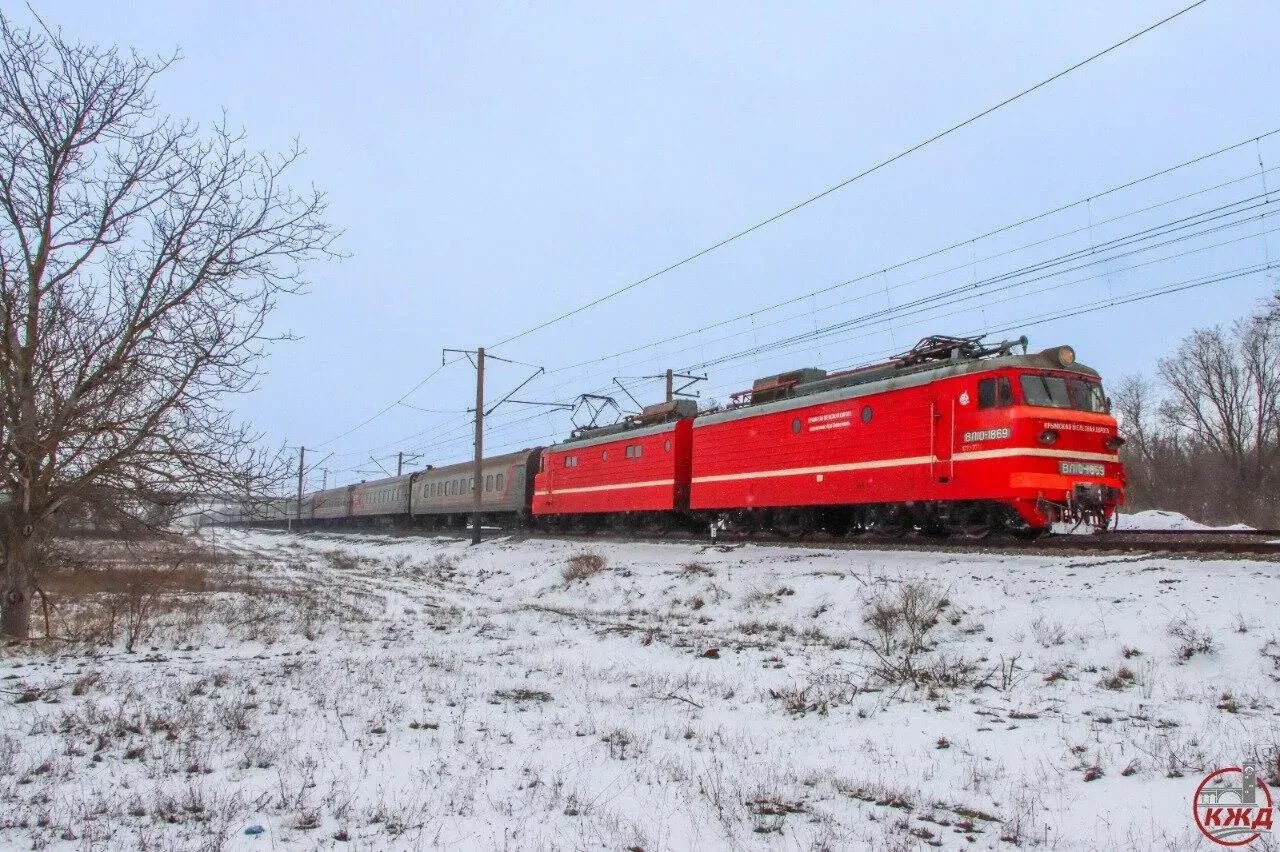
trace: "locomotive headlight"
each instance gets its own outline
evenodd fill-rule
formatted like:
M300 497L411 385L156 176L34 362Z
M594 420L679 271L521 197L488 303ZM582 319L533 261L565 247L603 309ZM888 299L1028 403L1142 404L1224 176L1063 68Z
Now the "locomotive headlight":
M1038 441L1045 446L1053 445L1057 441L1059 434L1056 430L1050 429L1046 429L1038 436Z
M1075 362L1076 355L1073 348L1067 344L1056 349L1055 355L1060 366L1065 367L1069 366Z

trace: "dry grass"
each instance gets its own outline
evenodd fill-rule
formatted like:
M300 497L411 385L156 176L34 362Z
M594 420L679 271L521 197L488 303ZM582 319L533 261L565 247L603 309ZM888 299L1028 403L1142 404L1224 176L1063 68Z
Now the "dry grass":
M1169 626L1169 634L1178 641L1178 646L1175 650L1176 657L1181 660L1188 660L1198 654L1213 654L1217 648L1217 643L1212 633L1199 627L1186 618L1180 618L1173 621Z
M282 635L299 633L312 640L322 632L321 623L340 617L338 601L327 603L321 590L302 584L267 583L262 565L232 553L163 537L142 540L96 541L88 548L81 540L59 541L36 578L37 592L33 626L40 640L93 645L121 645L128 653L153 643L188 643L199 640L210 627L243 637L271 642Z
M571 583L578 580L586 580L604 571L606 564L605 558L600 554L588 552L573 554L568 561L568 565L563 569L562 576L566 583Z
M714 569L702 563L696 562L689 562L680 567L680 572L682 576L691 578L699 575L708 576L713 576L715 573Z

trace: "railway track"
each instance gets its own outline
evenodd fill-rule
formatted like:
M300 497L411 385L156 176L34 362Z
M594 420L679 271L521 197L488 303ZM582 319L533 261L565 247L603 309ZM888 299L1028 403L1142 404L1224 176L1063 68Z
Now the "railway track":
M975 540L939 538L916 534L894 537L863 536L839 538L818 534L810 536L746 535L722 533L714 544L706 537L692 537L684 533L644 534L537 532L519 533L519 537L554 540L618 542L622 543L635 541L681 543L711 547L733 547L750 543L765 546L801 546L833 549L983 552L1008 552L1030 554L1084 552L1169 554L1173 555L1228 556L1235 555L1280 558L1280 530L1120 530L1091 535L1052 534L1033 540L1001 535Z
M760 533L750 534L723 532L714 543L706 535L696 536L684 531L622 533L615 531L579 532L487 529L486 537L509 536L520 540L530 539L620 543L638 542L675 543L706 547L735 547L747 544L782 547L799 546L829 549L932 551L1037 554L1082 552L1162 554L1196 556L1244 556L1280 559L1280 530L1157 530L1123 529L1097 534L1050 534L1031 541L1000 533L983 539L936 538L916 532L897 537L868 535L838 538L819 533L807 536L786 536ZM327 532L446 538L463 541L469 538L440 530L415 528L339 527L326 527Z

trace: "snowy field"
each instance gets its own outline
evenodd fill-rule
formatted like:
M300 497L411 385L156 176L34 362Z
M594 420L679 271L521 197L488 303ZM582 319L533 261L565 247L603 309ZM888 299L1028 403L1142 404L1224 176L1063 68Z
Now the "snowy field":
M1191 821L1191 793L1205 772L1258 755L1274 778L1280 735L1280 564L1267 562L830 550L788 547L495 540L474 548L446 539L219 531L216 542L240 555L216 591L185 591L186 607L150 614L156 623L134 632L135 650L65 642L55 651L6 649L0 660L0 840L5 846L65 849L1006 849L1210 849ZM1277 848L1266 836L1250 848Z
M1249 531L1255 528L1239 523L1217 527L1197 522L1179 513L1166 510L1144 510L1132 513L1122 513L1115 525L1116 530L1164 530L1187 531L1220 530Z

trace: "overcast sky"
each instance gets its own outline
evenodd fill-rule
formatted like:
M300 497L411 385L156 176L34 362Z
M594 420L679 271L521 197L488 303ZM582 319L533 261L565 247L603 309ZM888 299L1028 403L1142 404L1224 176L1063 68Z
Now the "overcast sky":
M405 393L440 364L440 348L490 345L665 266L833 184L1176 11L1184 2L685 4L58 2L31 0L35 11L76 38L183 55L156 92L166 111L208 122L225 110L259 148L281 150L297 136L308 151L294 178L324 188L348 261L314 265L310 295L282 302L275 324L302 337L273 351L260 391L236 405L274 440L318 447L331 483L360 479L398 450L421 450L424 465L466 458L474 377L466 362L441 371L395 409L337 442L332 439ZM907 348L924 334L1025 328L1034 349L1068 341L1107 378L1147 370L1193 327L1239 317L1274 286L1263 273L1033 325L1033 319L1105 304L1183 281L1280 260L1280 239L1256 197L1280 183L1280 135L886 274L869 274L1279 127L1280 66L1274 53L1280 6L1268 0L1214 0L1091 65L768 228L590 311L495 351L551 371L519 394L524 399L561 400L607 387L612 379L711 362L705 394L722 400L755 377L807 365L836 369ZM1230 227L1035 283L989 292L991 277L1074 250L1087 252L1142 229L1250 198ZM566 415L508 406L493 416L489 444L499 450L548 443L571 428ZM904 302L969 283L982 298L947 302L908 317ZM754 348L892 307L897 312L783 348ZM613 354L786 301L786 306L631 355ZM529 374L524 365L492 365L489 398L494 401ZM644 403L658 398L660 381L629 383ZM818 297L803 294L854 280Z

